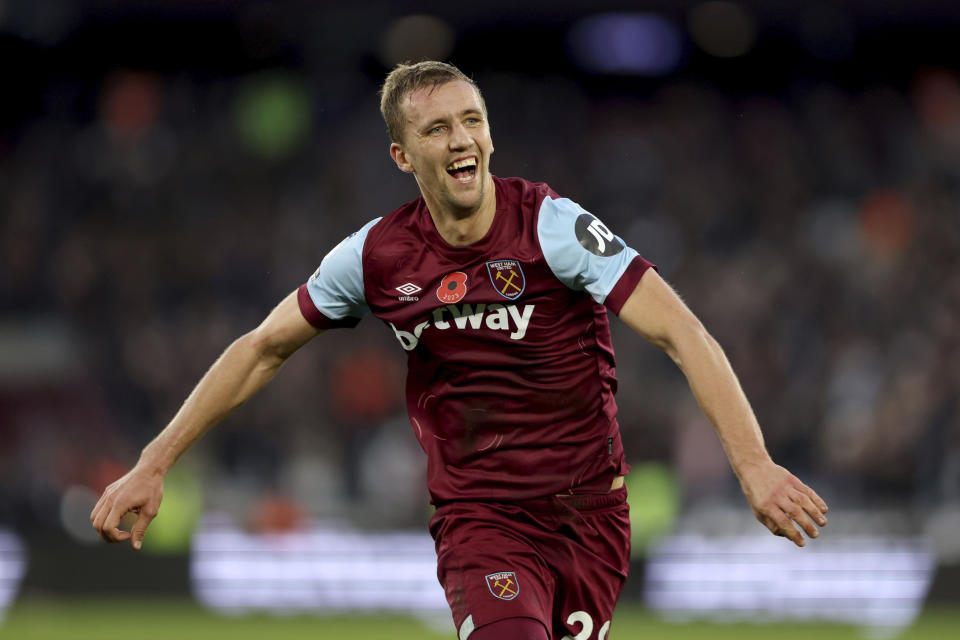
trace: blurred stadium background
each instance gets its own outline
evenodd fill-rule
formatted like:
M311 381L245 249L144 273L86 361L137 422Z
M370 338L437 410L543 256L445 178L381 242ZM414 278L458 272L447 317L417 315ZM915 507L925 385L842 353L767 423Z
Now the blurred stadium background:
M153 523L142 554L97 543L86 518L100 490L126 470L220 351L306 278L331 246L365 222L417 196L415 183L391 164L375 91L397 61L431 57L453 61L479 81L491 112L495 173L545 181L585 206L656 263L724 345L759 416L772 455L815 487L832 506L826 535L803 551L765 535L748 510L714 436L672 362L616 325L622 432L633 472L634 569L612 632L618 638L767 637L773 624L778 636L947 638L960 627L960 121L960 7L936 1L789 2L785 0L459 3L0 0L0 52L4 73L0 117L0 637L94 637L138 626L141 637L265 637L454 637L434 575L422 459L402 409L402 354L376 320L318 340L291 360L274 384L201 442L170 475L160 518Z

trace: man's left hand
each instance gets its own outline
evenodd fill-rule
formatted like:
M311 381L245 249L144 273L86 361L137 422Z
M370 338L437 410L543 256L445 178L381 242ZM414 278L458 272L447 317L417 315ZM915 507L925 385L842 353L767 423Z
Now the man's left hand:
M770 461L766 463L750 467L739 474L742 489L757 519L776 535L786 537L802 548L806 543L800 529L811 538L818 537L819 531L816 525L823 526L828 522L825 514L828 510L827 504L815 491L803 483L786 469Z

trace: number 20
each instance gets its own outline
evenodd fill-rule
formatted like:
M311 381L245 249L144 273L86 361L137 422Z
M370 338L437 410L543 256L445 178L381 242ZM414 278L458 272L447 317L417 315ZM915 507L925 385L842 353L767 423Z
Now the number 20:
M576 636L565 635L562 640L588 640L593 632L594 624L592 617L586 611L575 611L568 616L566 623L570 625L577 623L581 623L581 628ZM597 640L605 640L609 631L611 621L607 620L600 628L598 633Z

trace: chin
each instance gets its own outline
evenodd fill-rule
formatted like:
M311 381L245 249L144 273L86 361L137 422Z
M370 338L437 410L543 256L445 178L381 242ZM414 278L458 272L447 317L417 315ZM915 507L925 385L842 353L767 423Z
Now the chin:
M485 191L482 185L475 185L468 191L448 189L447 196L449 203L458 209L470 209L479 207L483 200Z
M473 197L465 198L456 198L456 205L463 210L474 211L479 209L483 202L484 191L481 188L478 193Z

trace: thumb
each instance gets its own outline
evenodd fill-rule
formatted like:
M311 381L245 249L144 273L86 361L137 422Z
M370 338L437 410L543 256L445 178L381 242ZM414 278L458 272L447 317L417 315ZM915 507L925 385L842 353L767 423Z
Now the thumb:
M144 510L141 510L131 530L131 545L136 550L140 550L142 545L142 541L145 535L146 530L153 518L154 517L145 513Z

